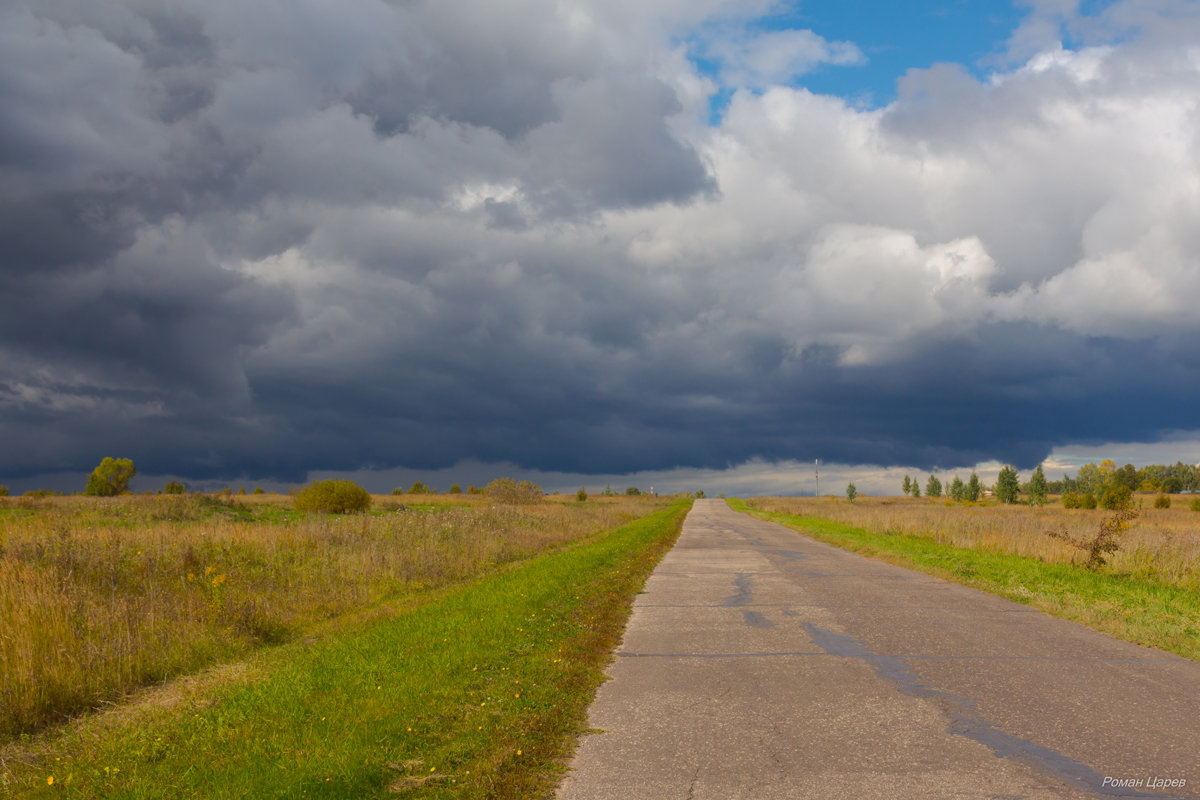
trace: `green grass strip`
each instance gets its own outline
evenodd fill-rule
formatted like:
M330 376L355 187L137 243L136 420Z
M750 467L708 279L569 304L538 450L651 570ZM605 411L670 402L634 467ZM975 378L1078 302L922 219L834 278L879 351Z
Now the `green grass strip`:
M371 798L375 797L472 798L549 797L586 722L586 711L623 629L633 599L652 569L674 542L691 503L683 500L604 536L439 594L436 599L407 613L309 643L286 645L258 659L246 679L231 681L188 702L122 722L86 720L0 767L0 794L13 797L134 798Z
M1052 615L1079 622L1114 637L1200 660L1200 592L1106 572L1091 572L1077 565L1047 562L1017 555L952 546L914 535L886 535L814 517L797 516L754 509L741 499L730 499L728 503L732 509L789 527L809 537L857 553L915 569L1035 607Z

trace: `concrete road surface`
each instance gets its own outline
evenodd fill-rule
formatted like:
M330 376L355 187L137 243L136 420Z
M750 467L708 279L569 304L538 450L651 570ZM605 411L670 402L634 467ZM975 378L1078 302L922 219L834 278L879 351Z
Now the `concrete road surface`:
M637 603L615 662L590 711L590 725L603 731L585 736L558 793L559 800L656 800L848 798L1200 798L1200 663L1112 639L1012 602L817 543L782 527L735 513L718 500L698 501L676 546L653 573Z

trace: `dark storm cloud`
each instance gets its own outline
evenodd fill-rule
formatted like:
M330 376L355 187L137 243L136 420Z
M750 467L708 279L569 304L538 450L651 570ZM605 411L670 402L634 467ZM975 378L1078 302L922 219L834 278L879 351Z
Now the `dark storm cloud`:
M729 4L481 2L262 3L58 0L0 8L0 477L90 468L102 455L132 456L143 473L301 481L310 469L444 468L466 460L593 475L682 466L720 469L755 458L952 467L994 457L1028 467L1058 443L1147 439L1193 426L1186 401L1200 385L1197 244L1195 64L1134 39L1118 48L1043 52L987 84L946 66L909 74L894 107L868 112L769 81L803 63L857 59L850 43L834 54L817 35L772 38L770 53L729 39L756 91L737 91L719 129L706 128L708 85L670 43L718 11L728 31Z

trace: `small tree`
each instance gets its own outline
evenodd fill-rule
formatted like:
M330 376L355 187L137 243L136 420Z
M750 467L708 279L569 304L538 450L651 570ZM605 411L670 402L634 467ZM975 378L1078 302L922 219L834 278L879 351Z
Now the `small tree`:
M255 495L261 495L265 494L264 489L260 486L256 486L252 493Z
M956 501L961 501L964 497L965 489L965 485L959 476L955 475L949 486L949 494L952 499Z
M1003 504L1013 504L1017 502L1019 491L1019 478L1017 472L1013 466L1006 465L999 472L996 488L997 497Z
M544 493L538 485L526 480L518 482L510 478L501 478L491 481L486 488L486 494L501 503L510 504L528 504L541 502Z
M130 479L137 473L133 461L127 458L115 459L106 456L93 471L90 476L85 489L84 494L88 496L114 496L127 492Z
M1171 504L1171 499L1169 495L1165 493L1161 493L1156 496L1154 504L1154 508L1170 508Z
M849 502L853 503L857 496L857 490L855 484L851 481L846 488L846 496Z
M627 496L640 496L641 492L639 488L631 486L624 491Z
M347 513L365 511L371 505L371 498L367 490L348 480L325 480L314 482L299 492L294 502L295 508L300 511L313 511L329 513Z
M965 487L963 494L963 498L970 502L976 502L979 498L982 490L978 475L973 471Z
M180 482L171 480L165 484L163 490L164 493L173 495L186 493L186 485Z
M408 494L426 494L430 493L429 487L428 487L420 481L415 481L409 489Z
M905 495L909 495L911 491L911 485L912 485L910 477L906 473L903 478L902 487L902 493Z
M921 491L918 480L914 479L910 485L911 495L915 498L921 497Z
M1042 465L1039 463L1035 469L1030 479L1028 491L1029 491L1029 501L1030 505L1041 506L1045 504L1047 500L1047 484Z
M925 494L929 497L941 497L943 488L940 480L934 475L930 473L926 486Z
M449 494L456 495L462 493L462 487L458 484L452 484L448 491Z
M576 494L576 500L579 502L584 502L588 499L588 495L585 487L580 487Z
M1100 499L1100 506L1107 510L1118 510L1128 508L1132 498L1132 492L1128 486L1122 483L1108 486L1104 491Z
M703 489L695 491L694 497L697 499L703 499L707 497Z
M394 496L401 496L405 494L405 490L402 486L398 486L393 489L391 493Z
M0 497L7 497L9 494L9 488L5 485L0 485Z
M615 492L612 488L610 484L605 486L606 487L603 493L604 497L610 497L615 496Z

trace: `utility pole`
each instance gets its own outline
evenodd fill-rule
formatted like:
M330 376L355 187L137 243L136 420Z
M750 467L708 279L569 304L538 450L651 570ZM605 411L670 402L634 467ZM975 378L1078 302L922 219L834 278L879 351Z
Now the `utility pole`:
M819 497L819 458L814 460L815 483L816 485L814 497Z

